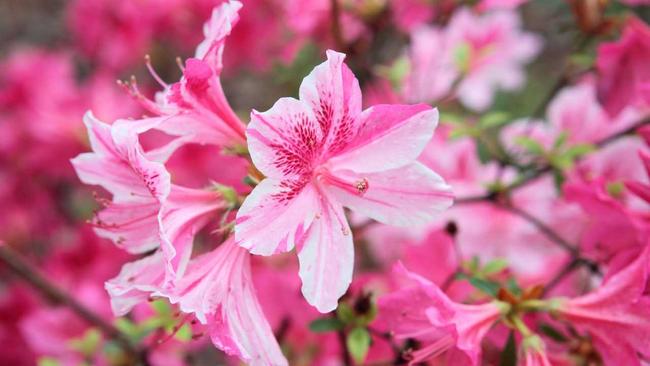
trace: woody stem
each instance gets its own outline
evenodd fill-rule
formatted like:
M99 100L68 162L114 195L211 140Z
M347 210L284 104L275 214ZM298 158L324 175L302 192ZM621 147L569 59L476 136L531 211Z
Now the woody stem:
M17 253L6 245L0 245L0 262L2 262L13 272L31 285L50 301L67 307L80 317L93 326L98 328L108 337L114 340L129 354L140 361L141 365L148 365L146 354L146 349L140 352L134 348L126 335L75 299L51 282Z

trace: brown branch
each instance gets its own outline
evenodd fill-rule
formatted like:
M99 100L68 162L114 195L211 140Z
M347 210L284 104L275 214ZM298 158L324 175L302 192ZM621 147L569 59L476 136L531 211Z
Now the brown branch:
M507 210L521 217L532 224L551 241L570 253L575 257L579 257L579 251L577 246L571 244L543 222L534 216L520 208L507 204L497 206Z
M140 352L132 345L127 336L114 326L86 307L52 283L35 268L14 251L5 244L0 244L0 261L4 263L7 267L37 290L51 302L65 306L72 310L77 315L91 325L101 330L105 335L114 340L129 354L143 365L148 365L146 354L146 350Z
M335 45L338 51L345 51L345 45L344 40L342 35L342 31L340 17L340 7L339 0L330 0L331 7L332 27L332 35L334 39Z

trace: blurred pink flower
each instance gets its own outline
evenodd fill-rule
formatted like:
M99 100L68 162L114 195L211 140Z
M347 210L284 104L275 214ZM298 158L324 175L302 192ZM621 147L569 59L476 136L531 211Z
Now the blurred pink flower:
M638 258L625 268L612 275L599 287L591 293L572 299L559 300L556 311L560 317L570 322L578 331L586 333L590 338L606 365L641 365L641 357L645 358L649 357L647 345L650 341L650 297L643 294L646 289L648 271L650 264L650 247L646 247Z
M379 221L397 225L410 225L427 222L438 212L450 206L452 195L449 188L440 177L415 160L432 136L437 122L437 111L423 105L379 105L361 112L361 93L356 78L343 62L345 55L328 50L328 60L315 68L304 80L300 88L300 100L282 97L267 113L253 111L247 132L250 154L255 165L266 177L246 199L238 213L235 233L238 243L255 254L269 255L290 250L297 244L304 295L309 302L324 313L336 308L337 300L346 290L351 280L353 260L352 236L341 205L347 206Z
M630 17L627 21L621 37L618 41L603 43L598 47L598 56L596 64L599 74L598 90L600 99L610 115L615 116L629 106L647 108L647 103L644 97L646 85L650 80L650 71L647 66L647 61L650 57L650 29L644 21L635 17Z
M453 302L434 284L416 274L407 271L402 265L398 264L395 270L411 281L412 285L393 293L382 296L379 300L380 316L382 326L395 334L396 339L414 338L423 344L421 348L410 353L410 365L431 360L443 364L464 365L479 365L481 361L481 343L486 334L501 316L506 305L498 302L491 302L478 305L468 305Z
M551 366L552 364L549 360L547 356L545 347L543 341L537 336L533 335L527 337L522 340L521 353L520 360L518 364L521 366Z
M453 94L450 89L455 89L455 93L463 104L473 110L482 111L489 107L497 90L511 91L520 88L525 81L524 64L531 61L540 51L542 43L540 37L522 30L518 14L511 10L501 10L478 15L467 8L462 8L454 12L446 28L423 27L416 29L411 33L412 43L409 49L410 70L405 81L404 89L405 97L411 101L431 102Z
M488 13L478 16L474 14L468 9L460 9L454 13L445 31L446 35L447 51L453 55L456 68L462 76L457 88L458 97L462 103L473 110L482 111L489 107L497 90L513 91L523 86L525 79L524 64L531 61L540 51L542 46L542 41L540 37L522 30L520 16L514 11L503 10Z

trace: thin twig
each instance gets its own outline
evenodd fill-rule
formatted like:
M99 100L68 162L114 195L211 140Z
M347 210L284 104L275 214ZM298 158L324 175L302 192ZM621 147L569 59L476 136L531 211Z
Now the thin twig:
M553 171L553 166L546 164L537 169L533 170L523 177L510 184L505 189L504 187L503 192L509 193L531 183L548 173ZM650 124L650 115L625 129L611 135L601 140L594 144L596 147L601 148L612 143L622 137L635 132L636 130L645 125ZM486 201L495 201L498 196L498 192L489 192L485 194L455 198L455 204L461 204L474 203Z
M340 17L340 7L339 0L330 0L331 6L332 28L332 33L336 47L340 51L344 51L345 46L342 34L341 24Z
M101 330L105 335L119 343L122 348L136 359L139 359L142 365L148 365L145 351L139 352L134 347L129 340L127 336L111 324L73 298L47 279L17 253L6 245L0 245L0 259L6 266L36 289L49 300L53 302L67 307L85 321Z
M508 204L504 204L499 206L521 217L532 224L543 234L550 240L562 248L570 253L575 257L579 256L579 251L577 246L571 244L563 238L552 229L540 220L534 216L520 208Z
M590 261L583 258L578 257L576 258L572 258L548 283L544 288L543 294L546 295L561 282L564 278L570 274L575 270L580 267L581 264L586 266L593 273L600 274L599 266L595 263Z

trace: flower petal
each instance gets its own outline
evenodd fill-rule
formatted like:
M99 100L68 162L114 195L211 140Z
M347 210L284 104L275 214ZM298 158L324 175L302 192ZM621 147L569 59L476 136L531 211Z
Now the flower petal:
M111 306L116 316L122 316L126 314L136 305L147 300L153 293L159 290L163 280L164 274L163 254L158 251L153 254L136 261L124 264L118 276L106 282L105 287L111 298Z
M303 175L310 171L319 154L322 137L321 129L317 124L313 113L306 104L293 98L281 98L268 111L261 113L254 110L251 114L251 120L246 132L250 154L255 166L264 174L269 177L276 178L293 177Z
M335 169L347 169L361 173L382 171L397 168L408 164L417 158L431 139L438 122L438 111L426 105L421 104L417 105L376 105L366 110L358 117L361 125L359 132L342 153L330 159L329 164Z
M311 225L303 240L299 243L298 252L300 267L299 275L302 280L302 292L308 303L316 307L320 312L324 313L334 310L338 304L338 300L346 291L351 281L354 264L354 250L351 232L343 211L342 207L332 201L327 197L321 194L319 215Z
M299 92L300 100L308 104L314 112L317 121L325 137L324 146L324 151L331 155L342 149L354 136L358 128L356 118L361 111L361 92L358 81L354 76L351 70L343 63L345 55L328 49L327 53L327 60L316 67L302 82Z
M181 311L195 314L198 320L207 325L214 344L228 354L235 355L252 365L286 365L287 363L275 339L269 323L265 317L255 294L251 275L250 256L247 251L236 245L233 240L229 240L211 252L192 259L185 275L170 292L164 295L169 298L171 303L178 303Z
M437 214L451 206L453 202L453 194L450 186L446 184L442 178L418 161L404 167L376 173L358 174L348 170L332 172L334 182L327 185L326 189L343 205L385 224L404 226L424 224L432 220ZM355 188L360 184L364 186L364 191Z
M237 243L254 254L267 255L291 250L303 236L311 224L318 211L318 198L313 185L306 182L294 181L279 182L273 179L267 178L260 183L246 199L237 213L235 229L235 236Z
M157 218L159 236L162 250L166 260L167 270L167 280L171 280L182 275L192 252L192 246L195 234L205 225L216 211L224 208L225 204L221 196L213 191L185 188L174 185L168 199L162 203Z

